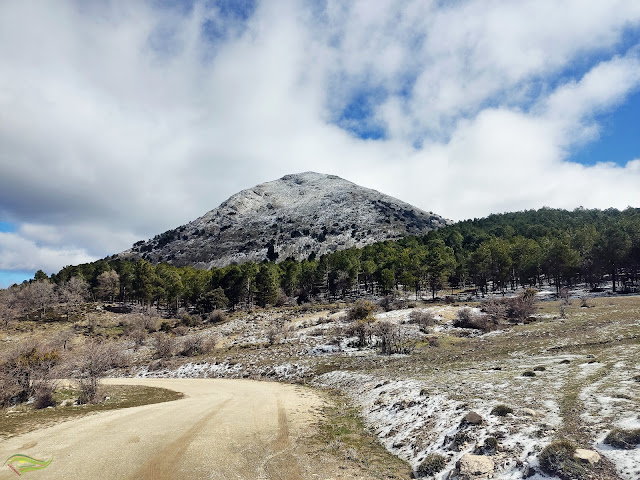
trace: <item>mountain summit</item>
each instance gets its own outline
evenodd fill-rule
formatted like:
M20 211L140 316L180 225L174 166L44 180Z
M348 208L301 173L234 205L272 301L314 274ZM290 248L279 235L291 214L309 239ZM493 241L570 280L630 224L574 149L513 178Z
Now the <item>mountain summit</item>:
M360 186L336 176L310 172L283 176L277 180L261 184L235 194L215 209L187 224L159 235L148 241L140 241L121 255L145 258L154 263L167 262L177 266L192 265L198 268L208 268L249 261L259 262L267 259L279 261L291 257L299 260L352 247L360 247L379 241L423 234L446 225L449 221L431 212L426 212L394 198Z

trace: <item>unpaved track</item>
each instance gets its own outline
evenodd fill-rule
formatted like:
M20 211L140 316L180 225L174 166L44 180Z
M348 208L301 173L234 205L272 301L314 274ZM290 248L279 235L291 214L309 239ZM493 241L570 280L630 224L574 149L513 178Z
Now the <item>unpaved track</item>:
M24 473L25 477L34 479L140 479L144 480L185 479L278 479L333 478L332 473L324 474L308 463L298 439L314 434L312 423L318 421L323 400L311 390L299 386L241 380L205 379L110 379L109 384L136 384L161 387L186 393L187 397L181 400L101 413L66 422L0 442L0 463L16 452L45 460L54 455L53 463L44 470ZM0 479L19 478L5 465L0 470Z

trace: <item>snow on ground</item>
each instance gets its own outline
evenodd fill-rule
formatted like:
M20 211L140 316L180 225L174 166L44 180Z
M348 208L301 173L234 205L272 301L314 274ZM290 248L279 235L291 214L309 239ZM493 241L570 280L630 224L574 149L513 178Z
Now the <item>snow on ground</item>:
M388 450L409 462L415 470L429 453L438 453L448 458L447 468L436 476L438 480L447 478L458 460L465 454L480 450L488 437L495 437L501 447L491 456L496 466L493 478L520 479L528 473L532 479L545 478L532 473L538 466L536 457L543 446L550 442L553 431L548 424L556 422L542 412L524 408L515 409L513 414L502 417L490 414L496 402L490 402L477 398L471 398L466 401L454 399L449 395L430 392L429 385L425 382L413 380L391 380L371 375L340 371L333 371L317 377L314 382L320 386L335 388L347 393L362 409L365 419ZM464 418L471 410L483 416L482 425L465 425Z
M594 446L600 453L610 459L615 465L620 476L626 480L640 480L640 452L637 448L629 450L617 449L603 443L604 439L609 431L613 428L633 429L640 428L640 412L636 407L640 398L640 384L636 379L640 372L640 365L637 361L640 357L640 347L636 345L620 347L614 353L619 360L611 365L606 365L595 363L581 365L583 371L589 369L593 372L597 364L600 371L600 378L592 382L581 390L579 397L584 404L585 410L581 417L585 422L593 426L594 430L598 432L598 438Z
M151 371L146 367L142 367L135 372L135 377L144 378L152 377L159 378L257 378L272 379L282 381L288 381L297 380L310 376L310 371L307 366L294 363L287 363L276 365L244 365L241 363L215 363L203 362L201 363L187 363L182 365L176 369L164 369Z

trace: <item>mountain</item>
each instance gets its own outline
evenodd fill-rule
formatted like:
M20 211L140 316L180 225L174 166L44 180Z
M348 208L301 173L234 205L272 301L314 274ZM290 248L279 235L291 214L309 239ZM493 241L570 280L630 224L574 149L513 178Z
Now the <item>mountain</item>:
M261 184L235 194L215 209L187 224L159 235L150 240L137 242L133 247L119 255L126 257L142 257L154 263L165 262L178 266L192 265L198 268L205 268L249 261L259 262L267 259L280 261L290 257L299 260L352 247L360 247L379 241L423 234L452 223L438 215L418 209L404 202L371 189L362 187L336 176L310 172L283 176L277 180Z

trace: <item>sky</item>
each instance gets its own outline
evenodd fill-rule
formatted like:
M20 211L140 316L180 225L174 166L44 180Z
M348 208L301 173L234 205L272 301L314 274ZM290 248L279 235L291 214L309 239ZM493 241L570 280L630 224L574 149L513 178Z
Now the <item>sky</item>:
M9 0L0 2L0 287L31 277L38 268L52 274L64 266L91 261L129 248L133 243L196 219L240 190L293 173L311 170L336 175L455 220L534 208L640 208L640 3L626 0L363 0L325 1L265 0L171 1Z

